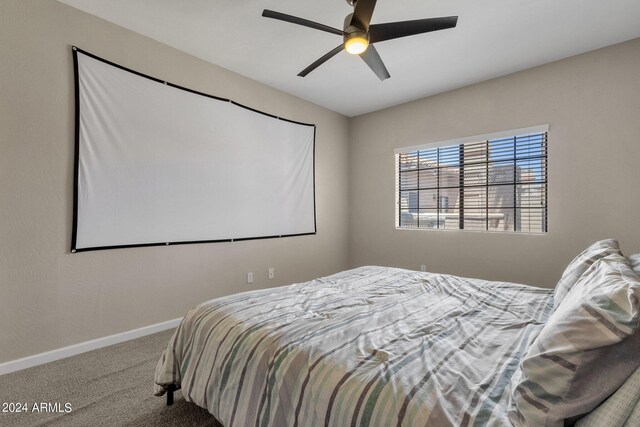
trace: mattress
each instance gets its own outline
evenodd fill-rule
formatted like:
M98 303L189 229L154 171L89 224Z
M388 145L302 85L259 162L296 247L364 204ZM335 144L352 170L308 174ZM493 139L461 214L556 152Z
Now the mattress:
M184 398L208 410L226 427L241 426L495 426L511 425L507 418L511 378L528 346L540 331L553 309L553 291L519 284L489 281L385 267L366 266L299 284L242 293L208 301L191 309L178 327L157 365L154 392L161 396L171 384L181 388Z

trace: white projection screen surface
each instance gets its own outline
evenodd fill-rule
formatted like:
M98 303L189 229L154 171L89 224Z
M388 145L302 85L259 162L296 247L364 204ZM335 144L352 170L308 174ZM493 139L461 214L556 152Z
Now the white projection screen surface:
M118 66L74 47L73 51L76 82L76 158L72 252L120 247L239 240L312 234L316 232L315 216L314 161L315 126L286 120L242 106L234 102L189 90Z

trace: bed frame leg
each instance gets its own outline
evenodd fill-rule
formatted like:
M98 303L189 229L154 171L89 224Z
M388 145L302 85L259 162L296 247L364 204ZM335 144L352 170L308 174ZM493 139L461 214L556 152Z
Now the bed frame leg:
M167 389L167 393L166 391L167 397L167 406L171 406L174 402L174 391L178 390L177 389L177 388L174 384L170 384Z

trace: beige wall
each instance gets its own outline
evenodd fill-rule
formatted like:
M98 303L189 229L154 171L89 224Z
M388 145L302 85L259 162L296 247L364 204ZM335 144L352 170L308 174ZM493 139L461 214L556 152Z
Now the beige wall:
M512 281L553 287L568 262L591 242L611 236L618 238L625 253L640 252L640 72L640 38L628 42L399 106L361 116L351 120L350 171L350 265L380 264L418 269L422 263L431 271L496 280ZM549 123L549 231L547 235L523 235L470 232L396 230L394 224L394 148L531 126Z
M0 287L0 363L9 360L179 317L200 301L235 292L301 281L354 266L369 264L391 265L416 269L424 263L430 271L553 286L568 261L591 241L611 236L618 237L626 253L640 252L640 201L636 188L640 182L640 39L350 120L337 114L292 97L51 0L0 0ZM98 251L70 255L74 114L71 44L115 62L180 85L234 100L252 107L295 120L317 123L317 235L271 240ZM549 232L547 236L430 231L395 230L394 223L394 148L399 147L549 123ZM254 271L257 282L252 286L244 284L246 271ZM276 267L276 280L266 281L267 267Z
M0 363L64 346L176 318L201 301L230 293L306 280L345 269L348 262L347 217L348 118L260 84L52 0L0 0L0 274ZM74 131L74 107L71 44L110 60L180 85L233 100L290 119L317 124L316 157L317 236L239 242L112 250L70 254ZM254 286L245 284L247 271L255 272ZM276 279L267 281L267 267L276 268Z

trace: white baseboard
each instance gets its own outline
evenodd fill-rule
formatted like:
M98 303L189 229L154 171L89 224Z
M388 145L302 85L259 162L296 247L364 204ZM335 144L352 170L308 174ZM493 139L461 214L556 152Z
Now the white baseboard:
M177 327L182 319L182 318L175 319L144 327L100 338L38 354L11 361L0 363L0 375L6 374L61 359L104 347L134 339L169 329Z

